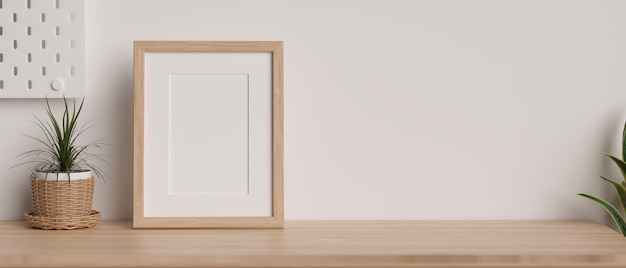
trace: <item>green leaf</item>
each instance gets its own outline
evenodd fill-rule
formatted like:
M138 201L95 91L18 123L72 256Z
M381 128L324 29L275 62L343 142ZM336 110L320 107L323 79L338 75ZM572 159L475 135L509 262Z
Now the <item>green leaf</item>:
M594 201L603 207L609 214L612 217L620 231L623 236L626 236L626 222L622 216L619 212L613 205L606 201L597 197L581 193L577 194L584 197L585 197Z
M614 156L608 154L604 154L607 156L615 162L620 170L623 176L624 180L626 180L626 162Z
M625 159L626 161L626 121L623 129L622 142L622 159Z
M621 184L613 181L602 176L600 176L601 178L610 183L613 184L614 187L617 193L623 211L626 211L626 188Z

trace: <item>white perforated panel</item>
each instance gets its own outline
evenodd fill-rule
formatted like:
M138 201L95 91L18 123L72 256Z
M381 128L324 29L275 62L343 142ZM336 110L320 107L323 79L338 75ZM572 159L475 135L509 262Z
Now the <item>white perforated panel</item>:
M84 92L84 0L0 0L0 98L34 98L82 97Z

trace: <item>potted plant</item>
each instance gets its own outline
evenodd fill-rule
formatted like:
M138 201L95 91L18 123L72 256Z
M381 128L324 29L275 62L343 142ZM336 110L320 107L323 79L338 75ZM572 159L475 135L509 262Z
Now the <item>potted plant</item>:
M623 128L622 143L622 159L608 154L604 154L614 162L620 170L623 176L622 180L618 183L603 176L600 176L602 179L612 184L616 191L623 212L626 208L626 135L626 123ZM585 197L594 201L605 209L615 222L620 232L624 236L626 236L626 221L618 209L609 202L600 198L591 195L580 193L578 195Z
M32 158L22 164L32 164L31 186L33 206L34 210L24 214L27 221L33 228L48 229L70 229L87 228L95 226L100 221L100 212L92 210L93 194L95 180L94 175L104 180L102 169L92 164L93 160L104 160L100 154L95 154L90 151L94 148L100 148L102 144L98 142L90 143L86 145L78 145L77 140L89 127L84 124L78 125L78 119L83 107L84 98L77 108L75 99L71 107L64 96L64 111L61 117L57 118L53 113L49 102L46 97L46 109L48 121L44 122L37 117L34 123L38 126L42 133L41 137L29 136L38 142L43 147L28 151L19 156Z

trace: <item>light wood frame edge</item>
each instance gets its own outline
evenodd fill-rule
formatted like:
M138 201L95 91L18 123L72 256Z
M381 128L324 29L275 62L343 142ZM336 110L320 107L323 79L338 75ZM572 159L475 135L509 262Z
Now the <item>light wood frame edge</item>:
M133 228L283 228L284 222L284 170L283 165L284 161L283 76L283 41L134 41L134 132L133 211ZM144 71L145 64L144 57L149 52L272 52L272 188L272 217L149 217L144 217L144 185L143 181L144 175Z

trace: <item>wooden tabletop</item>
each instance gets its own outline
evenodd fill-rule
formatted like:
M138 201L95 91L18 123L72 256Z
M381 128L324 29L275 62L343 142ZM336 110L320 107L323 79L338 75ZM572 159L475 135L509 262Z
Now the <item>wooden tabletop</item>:
M626 239L612 230L596 223L576 221L288 221L284 230L132 230L130 222L104 222L91 229L68 231L49 231L29 229L24 222L0 222L0 267L503 267L626 267Z

